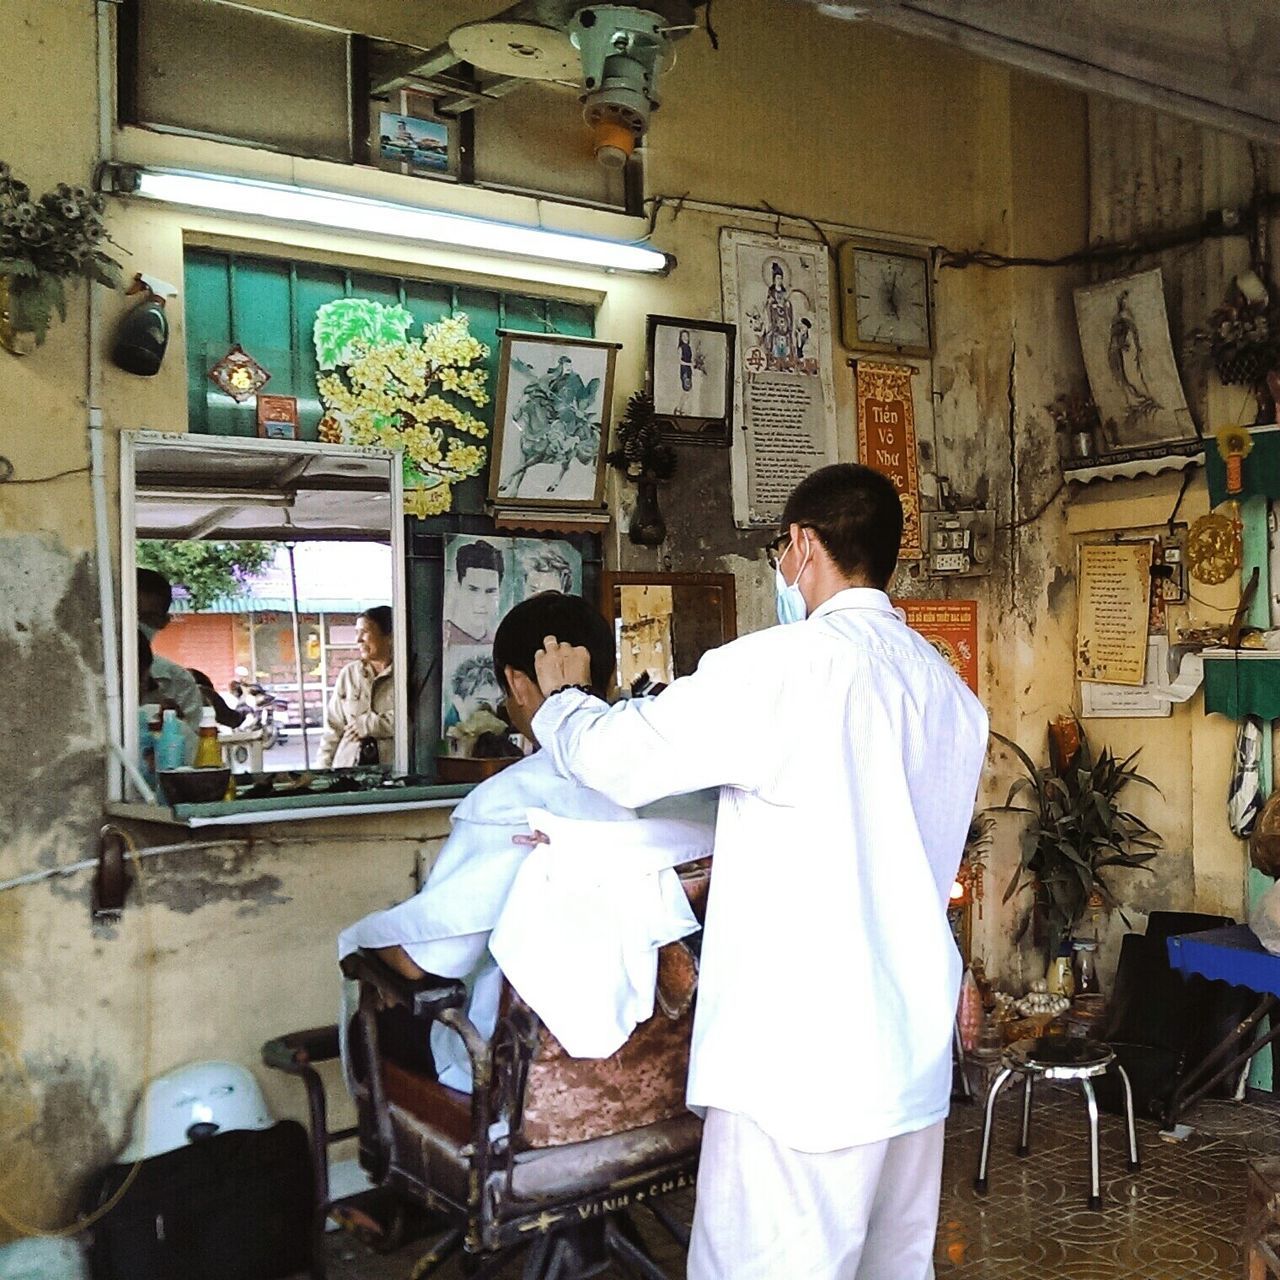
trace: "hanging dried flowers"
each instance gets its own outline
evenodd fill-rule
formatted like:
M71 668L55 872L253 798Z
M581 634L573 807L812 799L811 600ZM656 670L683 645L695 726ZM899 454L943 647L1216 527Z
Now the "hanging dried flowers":
M317 314L313 334L319 368L318 391L326 412L320 424L320 438L325 441L404 448L405 512L423 518L451 510L453 485L482 471L489 455L485 446L471 442L488 437L488 425L446 396L467 401L479 408L489 403L486 370L474 366L488 356L489 348L470 334L468 317L461 313L424 326L420 339L407 336L413 319L408 309L350 297L324 305Z
M1280 366L1280 308L1272 302L1266 287L1254 273L1246 272L1234 282L1225 301L1210 314L1205 324L1188 335L1191 347L1208 354L1223 384L1248 386L1257 390L1265 381L1267 373Z
M82 187L62 183L35 200L27 184L15 178L8 164L0 160L0 282L7 291L8 326L13 330L33 334L37 345L43 342L54 311L65 321L67 307L64 280L82 278L114 288L120 283L120 264L99 247L103 241L111 242L104 220L105 198Z

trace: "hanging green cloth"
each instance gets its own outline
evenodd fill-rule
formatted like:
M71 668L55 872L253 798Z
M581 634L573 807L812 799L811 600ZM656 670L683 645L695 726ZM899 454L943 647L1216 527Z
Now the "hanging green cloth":
M1265 722L1280 719L1280 653L1264 657L1204 657L1204 689L1206 713L1220 713L1236 719L1249 715L1257 716Z

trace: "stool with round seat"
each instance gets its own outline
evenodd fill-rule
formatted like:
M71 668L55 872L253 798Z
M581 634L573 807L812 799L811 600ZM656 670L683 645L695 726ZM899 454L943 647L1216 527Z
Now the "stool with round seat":
M988 1191L988 1169L995 1105L998 1094L1010 1077L1019 1073L1023 1079L1023 1096L1021 1138L1015 1153L1022 1158L1029 1154L1030 1114L1034 1080L1078 1081L1084 1094L1089 1123L1091 1185L1087 1204L1090 1209L1101 1209L1097 1100L1091 1080L1113 1069L1119 1074L1123 1090L1129 1151L1127 1167L1132 1173L1140 1168L1130 1081L1109 1045L1093 1040L1069 1037L1042 1037L1018 1041L1004 1051L1001 1070L993 1082L987 1097L978 1173L974 1185L979 1195Z

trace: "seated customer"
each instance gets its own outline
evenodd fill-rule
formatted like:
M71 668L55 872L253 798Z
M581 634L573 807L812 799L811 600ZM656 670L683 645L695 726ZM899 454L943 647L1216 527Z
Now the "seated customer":
M399 906L372 914L344 931L339 940L339 958L361 948L372 950L400 973L415 980L429 974L464 979L471 993L469 1016L482 1035L490 1038L496 1024L502 976L488 948L489 938L516 875L532 850L512 842L515 835L530 835L526 811L537 807L561 817L615 822L633 820L637 814L558 774L546 754L536 751L477 786L454 810L452 831L420 893ZM591 684L599 695L607 693L614 667L614 639L608 623L581 598L547 592L515 606L496 629L492 663L505 695L507 711L515 728L532 740L531 719L544 699L536 682L534 658L548 633L587 648L591 656ZM469 1093L471 1087L471 1064L457 1035L439 1023L432 1026L432 1050L441 1083Z

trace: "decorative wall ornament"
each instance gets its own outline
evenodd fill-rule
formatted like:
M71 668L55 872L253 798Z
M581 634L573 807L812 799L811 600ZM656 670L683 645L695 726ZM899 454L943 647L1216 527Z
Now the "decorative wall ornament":
M902 504L903 526L900 554L901 560L919 560L923 554L920 513L918 462L912 387L912 369L907 366L859 360L856 364L858 458L861 463L892 479Z
M468 318L463 312L424 326L420 339L408 336L414 318L406 307L347 297L320 307L312 330L320 375L317 386L325 412L319 427L320 440L404 449L405 513L424 518L451 510L453 485L482 472L488 457L487 448L474 442L488 437L489 426L454 400L466 401L480 409L489 402L486 370L475 366L489 356L489 348L471 335Z
M35 201L28 185L15 178L9 165L0 160L0 293L0 344L15 354L25 354L43 342L54 312L66 319L65 280L85 279L114 288L120 281L120 264L100 248L102 241L113 243L105 227L105 198L84 188L61 183Z
M672 477L676 467L676 455L672 446L663 442L661 429L655 416L653 398L639 390L630 397L624 417L616 429L617 446L607 457L607 461L637 485L637 498L628 530L630 540L638 545L657 546L665 540L667 529L657 500L657 484Z
M1192 577L1207 585L1218 585L1225 582L1240 569L1243 562L1242 534L1240 523L1219 512L1212 512L1198 518L1191 526L1187 534L1186 551L1188 570Z
M271 378L271 374L237 343L210 369L208 377L220 390L238 403L243 403L254 397Z

